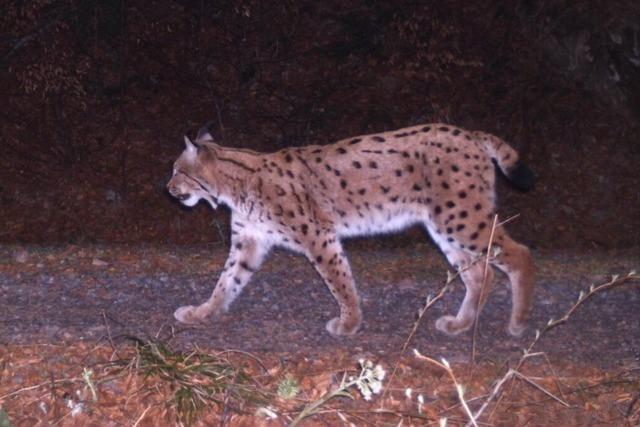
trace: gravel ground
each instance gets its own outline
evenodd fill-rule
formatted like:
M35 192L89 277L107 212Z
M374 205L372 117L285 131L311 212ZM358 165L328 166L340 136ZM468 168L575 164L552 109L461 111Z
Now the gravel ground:
M195 327L185 327L173 321L172 310L181 305L199 303L208 297L226 256L226 247L82 246L0 246L0 297L3 307L0 317L0 344L56 343L115 338L123 334L171 336L175 346L241 350L252 352L274 352L317 357L339 349L380 356L397 354L410 332L417 314L427 295L437 293L446 277L446 264L433 246L365 249L356 243L347 245L348 253L363 301L364 322L359 333L353 338L334 339L325 332L324 323L338 313L337 305L311 266L300 256L280 251L274 253L231 307L229 314ZM528 329L522 338L512 338L506 332L511 298L503 275L497 274L496 285L481 316L476 345L477 358L503 362L519 356L522 348L533 339L535 329L543 328L548 319L561 317L576 300L581 289L608 281L612 273L623 275L640 266L640 249L602 252L534 251L538 270L535 304ZM549 332L535 349L545 352L551 361L582 363L603 368L640 365L640 288L637 281L594 296L576 311L567 323ZM428 311L409 346L429 355L466 362L471 354L472 332L451 338L437 331L433 324L441 314L455 313L463 297L464 287L458 280L450 291Z

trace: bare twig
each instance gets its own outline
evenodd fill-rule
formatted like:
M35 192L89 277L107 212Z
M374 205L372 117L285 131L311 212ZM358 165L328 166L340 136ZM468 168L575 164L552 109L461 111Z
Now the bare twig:
M479 325L479 315L484 302L483 299L486 298L485 293L485 287L486 289L489 274L490 264L490 254L492 253L492 249L495 231L497 226L498 216L494 215L493 221L486 253L484 267L483 278L478 303L476 309L472 339L472 343L471 360L472 364L475 364L477 338L477 334Z
M141 414L133 425L133 427L137 427L144 417L149 410L151 409L152 405L149 405Z
M439 367L447 372L454 384L460 402L468 418L470 423L477 427L476 419L472 413L464 397L464 389L462 385L458 382L453 371L450 366L447 360L443 358L441 362L439 362L429 357L425 356L421 354L416 350L414 350L414 355L418 358L433 364Z
M494 399L500 395L500 391L502 387L507 381L515 376L522 378L522 374L519 372L525 362L531 357L539 355L542 353L532 353L533 349L545 333L566 322L575 311L587 300L597 293L607 290L611 288L620 286L628 282L640 280L640 276L634 270L628 274L621 277L615 274L610 281L597 286L591 286L587 294L583 290L579 296L577 301L572 305L562 317L556 320L550 319L543 331L537 330L535 337L530 344L524 351L515 368L511 369L496 383L491 394L474 415L474 420L478 419ZM564 400L553 397L557 400L566 403Z

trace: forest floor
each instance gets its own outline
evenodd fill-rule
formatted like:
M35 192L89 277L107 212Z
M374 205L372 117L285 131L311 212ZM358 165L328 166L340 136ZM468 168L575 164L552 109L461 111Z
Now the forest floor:
M364 322L357 336L337 340L324 331L325 322L336 315L339 307L305 258L283 251L274 252L224 316L193 327L177 324L171 315L177 306L203 302L210 293L226 257L227 246L75 245L41 246L0 246L0 425L213 425L287 425L306 407L338 389L345 373L357 376L361 358L381 365L386 372L382 392L366 402L354 386L348 389L354 399L338 396L319 406L302 425L436 425L445 417L451 426L469 423L465 405L475 414L487 401L477 425L640 425L640 291L638 276L589 295L590 286L608 283L614 274L622 278L640 266L640 249L587 251L534 250L537 270L535 303L527 332L519 339L506 333L511 296L504 275L496 274L496 285L478 321L477 331L450 338L434 329L436 317L456 312L465 291L459 279L425 311L413 336L412 329L428 295L436 296L447 280L447 266L435 247L427 244L401 248L363 248L357 241L346 246L361 296ZM576 304L581 290L589 294L564 323L544 332L524 360L522 351L536 340L536 330L544 330L550 319L560 319ZM216 378L211 373L189 376L210 362L227 370ZM200 389L213 380L222 381L207 393ZM453 381L463 386L464 396L461 400ZM444 358L451 366L450 372L440 361Z

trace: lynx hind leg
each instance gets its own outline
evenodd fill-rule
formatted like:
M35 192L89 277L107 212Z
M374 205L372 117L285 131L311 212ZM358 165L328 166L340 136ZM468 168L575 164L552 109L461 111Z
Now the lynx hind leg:
M485 279L485 263L479 262L474 262L471 255L461 250L454 249L449 246L442 249L450 263L460 272L460 276L466 287L466 292L462 303L456 316L446 315L439 318L436 322L436 328L441 331L449 335L456 335L471 328L485 301L491 290L493 281L494 273L491 266L487 266Z
M323 242L324 250L306 254L318 272L339 304L340 310L340 316L332 319L326 324L326 330L334 336L352 335L356 333L360 325L362 317L359 298L353 278L348 260L344 254L339 240L334 236L325 236Z
M183 323L196 323L211 315L217 315L226 311L248 282L255 271L259 269L270 248L260 241L250 237L237 236L232 239L232 244L229 256L210 298L199 306L187 306L179 307L174 313L174 318Z
M526 327L526 324L532 304L534 287L534 267L531 253L527 247L516 242L505 233L501 233L496 242L502 249L493 262L493 264L507 275L511 284L512 300L512 308L510 320L508 328L509 333L514 336L520 336Z

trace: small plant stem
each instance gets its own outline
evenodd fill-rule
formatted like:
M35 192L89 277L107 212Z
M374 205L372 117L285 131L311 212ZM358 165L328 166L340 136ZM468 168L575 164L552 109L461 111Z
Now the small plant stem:
M353 380L345 383L344 378L340 386L336 389L327 393L319 399L313 402L309 405L304 408L298 415L289 425L289 427L293 427L298 425L301 421L317 412L317 409L333 398L339 396L344 396L347 394L345 390L351 387L357 383L357 380Z

